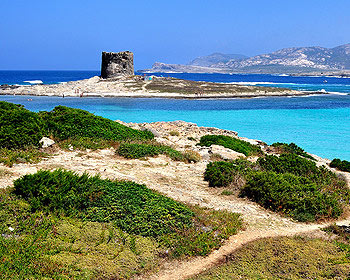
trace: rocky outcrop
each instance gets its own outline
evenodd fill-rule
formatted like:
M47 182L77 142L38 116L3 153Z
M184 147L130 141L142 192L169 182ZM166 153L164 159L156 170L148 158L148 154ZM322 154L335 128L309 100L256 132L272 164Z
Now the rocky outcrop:
M133 53L128 51L124 51L124 52L115 53L111 52L102 52L101 77L105 79L119 77L119 76L128 75L134 75Z

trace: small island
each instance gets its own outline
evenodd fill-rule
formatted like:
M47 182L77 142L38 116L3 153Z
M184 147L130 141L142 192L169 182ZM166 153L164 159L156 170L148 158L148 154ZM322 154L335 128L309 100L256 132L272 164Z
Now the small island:
M237 84L205 82L185 80L168 77L148 76L134 75L133 54L127 50L126 52L112 53L103 52L102 57L101 76L96 76L89 79L68 82L57 84L39 84L27 86L5 85L0 86L0 95L23 95L75 97L140 97L145 98L149 97L166 98L244 98L261 97L284 96L302 96L312 94L326 94L323 92L304 92L283 88L241 85Z

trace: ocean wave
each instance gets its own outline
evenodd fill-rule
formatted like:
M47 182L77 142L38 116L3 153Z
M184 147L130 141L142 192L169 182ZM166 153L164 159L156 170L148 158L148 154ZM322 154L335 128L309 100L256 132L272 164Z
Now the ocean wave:
M43 84L43 81L39 80L29 80L27 81L23 81L24 83L37 84Z

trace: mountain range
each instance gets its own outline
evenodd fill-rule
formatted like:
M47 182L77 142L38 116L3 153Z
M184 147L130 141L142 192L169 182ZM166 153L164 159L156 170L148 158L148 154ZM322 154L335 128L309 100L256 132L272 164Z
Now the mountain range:
M300 47L286 48L270 53L249 57L239 54L230 54L214 53L210 55L196 58L187 64L169 64L156 62L151 69L145 70L143 72L178 72L211 73L292 73L299 73L317 71L333 71L350 70L350 43L333 48L315 47Z

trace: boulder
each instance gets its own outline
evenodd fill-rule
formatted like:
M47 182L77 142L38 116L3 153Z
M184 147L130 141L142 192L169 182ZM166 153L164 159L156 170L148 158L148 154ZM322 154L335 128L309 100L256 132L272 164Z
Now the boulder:
M220 155L223 159L228 160L234 160L240 158L245 158L245 155L243 154L232 150L219 145L211 145L211 153Z
M42 148L46 148L51 146L56 143L55 142L55 141L49 138L45 137L43 137L39 142L42 146Z
M107 79L109 78L113 78L125 75L134 75L133 53L128 51L124 51L124 52L115 53L111 52L102 52L101 78Z

